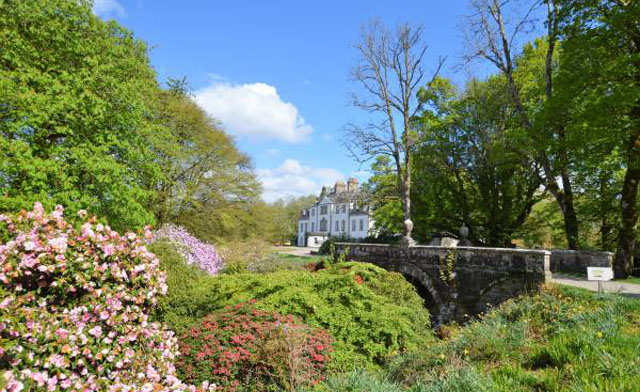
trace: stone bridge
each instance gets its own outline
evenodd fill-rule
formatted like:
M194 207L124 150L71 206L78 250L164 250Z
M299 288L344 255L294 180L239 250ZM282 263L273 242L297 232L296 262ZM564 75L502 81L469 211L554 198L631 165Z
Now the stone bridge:
M544 250L533 250L467 247L416 246L405 247L381 244L336 243L336 254L345 254L347 260L368 262L389 270L401 273L406 279L414 284L431 312L436 325L452 321L463 321L482 312L510 298L535 291L551 277L550 268L550 260L551 252Z

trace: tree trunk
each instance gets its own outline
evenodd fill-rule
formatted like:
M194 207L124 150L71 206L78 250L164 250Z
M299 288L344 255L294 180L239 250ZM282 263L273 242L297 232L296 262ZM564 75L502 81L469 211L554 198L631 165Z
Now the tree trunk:
M636 227L638 219L637 198L638 186L640 179L640 131L636 131L630 140L627 158L627 168L624 179L621 195L621 226L619 236L618 247L614 264L614 273L616 278L624 278L630 274L633 266L633 258L636 240ZM637 108L634 112L640 112L640 108Z
M411 183L411 170L408 158L406 160L406 173L403 180L402 189L402 194L403 214L404 220L411 220L411 199L410 195ZM405 225L405 238L411 238L411 233L414 225ZM410 152L406 152L407 157Z
M575 250L579 249L579 227L578 218L575 210L573 193L570 179L566 170L563 170L561 177L562 178L563 196L563 202L561 205L564 221L566 238L569 249Z

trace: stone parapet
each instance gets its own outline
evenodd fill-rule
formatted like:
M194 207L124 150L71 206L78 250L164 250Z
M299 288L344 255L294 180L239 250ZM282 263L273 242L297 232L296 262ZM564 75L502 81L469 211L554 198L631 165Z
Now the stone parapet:
M587 267L612 267L614 254L611 252L580 250L551 250L550 267L551 272L570 272L586 274L587 272Z
M476 315L512 297L535 291L550 278L550 264L551 252L543 250L531 250L495 248L422 246L398 246L382 244L336 243L337 254L345 254L347 260L369 262L391 271L399 272L415 285L433 314L435 323L442 323L454 320L464 320L466 317Z

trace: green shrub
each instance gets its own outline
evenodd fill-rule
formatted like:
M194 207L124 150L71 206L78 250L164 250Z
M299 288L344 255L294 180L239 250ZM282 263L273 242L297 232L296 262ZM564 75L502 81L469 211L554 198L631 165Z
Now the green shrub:
M465 367L460 369L453 369L442 376L435 379L428 383L418 383L409 390L412 392L494 392L491 383L491 379L484 376L474 369L469 367Z
M169 292L166 300L162 303L157 318L168 323L176 330L182 331L199 319L226 306L255 299L257 308L297 316L306 324L328 330L335 340L335 350L331 367L350 370L359 367L379 367L390 357L426 344L432 339L429 316L414 288L399 274L391 273L372 265L360 263L343 263L332 269L313 272L301 270L285 270L263 274L235 274L212 277L196 275L188 268L166 266L169 276ZM166 255L160 254L164 265L170 260L171 252ZM171 288L172 283L178 285L175 290Z
M389 377L405 387L424 388L419 390L482 390L469 387L453 387L459 383L473 381L471 376L451 372L472 366L490 377L491 381L482 381L492 386L490 390L508 392L539 390L546 391L633 391L640 383L640 361L636 352L640 346L640 301L613 295L598 295L581 290L557 286L547 286L538 294L509 300L479 320L462 327L452 328L450 339L433 343L414 353L409 353L395 359L388 368Z
M332 250L335 246L336 240L334 239L329 238L324 241L318 249L318 254L323 255L330 255L330 254Z
M329 392L401 392L403 389L379 374L374 374L360 370L342 374L336 374L328 378L326 382L317 390Z
M149 250L155 254L160 260L160 268L167 273L167 295L158 300L158 305L155 309L153 316L157 321L164 322L179 330L183 329L208 312L209 307L201 302L193 299L199 298L199 292L206 284L207 273L194 265L188 265L176 248L175 244L165 240L155 241L149 246Z

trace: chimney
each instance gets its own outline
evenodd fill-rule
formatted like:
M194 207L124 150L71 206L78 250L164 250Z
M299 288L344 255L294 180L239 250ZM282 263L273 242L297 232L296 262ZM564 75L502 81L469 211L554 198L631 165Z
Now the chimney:
M341 193L345 191L346 189L346 185L343 180L338 180L335 184L334 191L335 189L335 193Z
M347 190L350 191L354 191L358 189L358 180L354 177L350 177L347 184Z

